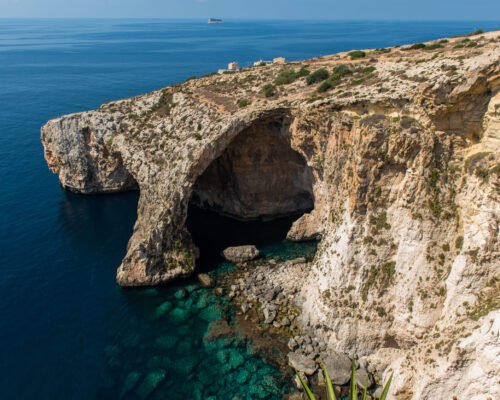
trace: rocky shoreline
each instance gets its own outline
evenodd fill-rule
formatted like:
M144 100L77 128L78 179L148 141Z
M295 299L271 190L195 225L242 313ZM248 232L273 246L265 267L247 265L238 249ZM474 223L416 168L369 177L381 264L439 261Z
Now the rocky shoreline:
M223 320L213 326L213 331L208 333L210 337L215 335L221 337L228 334L237 334L250 341L255 351L269 363L279 368L283 375L293 381L297 389L301 388L300 383L294 375L294 371L300 372L304 380L309 383L320 400L325 392L325 384L323 375L319 368L320 363L324 364L340 396L347 395L350 380L352 360L348 355L330 350L323 338L315 334L313 327L305 330L298 321L303 301L300 295L300 286L311 266L312 260L301 257L289 260L270 258L258 258L259 252L252 246L244 246L240 248L232 248L224 253L227 260L236 264L236 269L232 272L222 275L209 283L205 274L199 274L198 278L202 284L213 286L216 294L225 296L232 301L235 308L234 327L230 327L227 321ZM370 393L369 398L375 398L379 392L380 376L367 371L366 366L355 360L358 386L364 387L367 382ZM285 396L289 399L302 399L301 390Z

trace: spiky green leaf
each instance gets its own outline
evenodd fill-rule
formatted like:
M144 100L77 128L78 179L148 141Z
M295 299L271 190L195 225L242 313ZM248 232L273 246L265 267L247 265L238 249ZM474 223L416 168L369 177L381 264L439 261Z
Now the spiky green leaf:
M367 396L367 393L368 381L366 381L365 384L362 397L362 400L366 400Z
M328 372L326 368L323 364L321 364L321 368L322 368L326 383L327 390L328 400L337 400L336 397L332 382L329 376Z
M393 376L393 372L392 372L388 380L385 385L379 400L386 400L386 398L388 394L392 380Z
M302 378L302 377L297 371L296 374L303 388L307 395L309 400L316 400L315 397L312 392Z
M354 360L352 361L351 374L350 391L349 400L358 400L357 390L356 373L356 368Z

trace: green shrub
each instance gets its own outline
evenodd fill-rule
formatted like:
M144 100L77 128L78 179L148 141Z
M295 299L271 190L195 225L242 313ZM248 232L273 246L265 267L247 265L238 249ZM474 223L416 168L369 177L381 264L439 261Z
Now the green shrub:
M350 56L351 60L355 60L357 59L364 58L366 55L367 54L363 51L362 51L356 50L358 51L353 51L349 53L348 52L348 56Z
M431 173L431 175L429 179L429 184L432 189L436 189L440 178L440 171L436 169L434 169Z
M470 42L469 42L466 47L470 48L475 47L479 44L476 42L472 42L474 41Z
M246 100L241 100L238 102L238 106L241 108L243 108L248 106L252 103L250 101Z
M307 78L307 84L310 85L321 82L325 80L329 77L329 73L326 69L322 68L310 74Z
M308 76L311 72L304 67L303 67L298 71L296 71L291 69L285 70L280 72L276 79L275 78L274 84L278 86L280 85L284 85L292 83L296 80L302 77Z
M272 97L275 95L276 95L276 89L274 85L272 84L265 84L262 90L265 97L267 98Z
M441 44L439 43L435 43L428 46L425 46L424 49L427 50L433 50L445 47Z
M414 44L408 48L410 49L408 50L414 50L423 49L427 47L425 44L421 43L416 43L418 44Z
M443 39L438 42L442 44L449 43L449 40L445 39Z
M372 66L368 66L370 67L365 67L362 71L363 73L368 74L374 72L376 69L376 67Z
M395 272L396 262L392 261L388 262L387 262L382 265L382 280L384 285L391 283L395 274Z
M347 75L352 73L352 72L348 66L344 64L339 64L334 68L333 73L334 75L338 75L342 76Z
M472 36L485 33L483 29L477 29L476 31L461 35L456 35L452 37L463 37Z
M176 104L173 99L173 94L166 91L163 91L157 103L152 107L152 111L162 117L165 117L170 115L171 111L176 105Z
M322 82L320 86L318 87L317 92L319 93L323 93L328 91L334 87L334 86L329 80L325 80L327 81Z

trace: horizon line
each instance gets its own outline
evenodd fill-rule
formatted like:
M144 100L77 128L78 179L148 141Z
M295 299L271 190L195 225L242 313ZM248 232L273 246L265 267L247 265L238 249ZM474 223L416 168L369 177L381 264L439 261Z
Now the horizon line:
M428 19L412 18L404 19L406 18L278 18L257 18L225 17L192 17L188 18L172 17L94 17L84 16L78 17L74 16L52 17L43 16L39 17L31 16L1 16L0 20L88 20L145 20L168 21L184 21L207 20L210 18L218 18L227 21L293 21L312 22L317 21L330 22L356 22L360 21L373 22L500 22L500 19L465 19L443 18L432 18Z

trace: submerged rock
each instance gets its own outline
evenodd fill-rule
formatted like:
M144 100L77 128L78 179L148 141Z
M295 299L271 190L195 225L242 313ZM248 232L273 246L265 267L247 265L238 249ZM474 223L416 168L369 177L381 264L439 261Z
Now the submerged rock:
M171 335L173 336L167 335L169 336L161 336L156 338L155 342L158 347L168 350L168 349L172 349L177 346L176 345L178 341L178 337Z
M185 299L189 294L189 293L185 288L181 288L175 292L174 297L179 300Z
M230 247L223 251L223 255L226 260L235 263L239 263L256 259L260 254L259 250L255 246L251 245L244 246Z
M139 381L141 377L140 373L136 371L131 371L127 376L125 380L121 390L120 395L121 398L125 396L131 391L133 390Z
M180 323L186 321L189 317L189 311L176 307L178 308L174 308L170 313L170 316L176 321Z
M207 333L204 338L205 341L209 342L220 339L224 339L232 337L234 334L233 330L226 320L219 320L212 322L209 326Z
M137 396L142 400L146 400L156 389L160 384L166 377L166 370L159 369L148 373L137 389Z
M171 310L172 310L173 306L171 302L169 301L167 301L163 303L155 310L154 317L154 319L158 319L162 317Z

